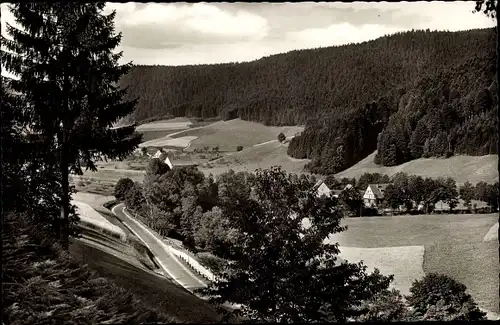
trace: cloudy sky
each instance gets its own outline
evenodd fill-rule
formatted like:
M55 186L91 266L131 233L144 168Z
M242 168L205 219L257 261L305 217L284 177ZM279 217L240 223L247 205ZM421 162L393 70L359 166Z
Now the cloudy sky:
M116 10L116 30L123 32L122 48L125 61L132 61L136 64L181 65L249 61L273 54L299 49L321 47L366 41L399 31L415 29L447 30L454 31L494 26L494 21L479 13L473 14L475 2L456 2L366 3L361 2L347 3L197 3L193 4L189 3L108 3L106 11ZM13 19L6 6L2 3L2 34L5 22L12 23Z

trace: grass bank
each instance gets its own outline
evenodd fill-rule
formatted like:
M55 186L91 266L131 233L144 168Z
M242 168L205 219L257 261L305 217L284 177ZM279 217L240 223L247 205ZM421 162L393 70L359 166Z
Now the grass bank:
M35 229L26 217L10 215L4 221L2 240L3 305L4 309L2 321L6 324L76 324L119 323L166 322L183 321L167 310L161 310L145 303L133 292L117 285L112 281L102 277L88 267L79 263L70 256L62 252L40 231ZM197 320L193 314L193 322Z

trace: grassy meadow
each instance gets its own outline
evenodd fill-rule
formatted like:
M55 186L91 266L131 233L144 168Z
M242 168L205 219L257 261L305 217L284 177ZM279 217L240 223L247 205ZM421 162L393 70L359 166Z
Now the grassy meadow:
M466 214L448 215L435 215L350 218L342 222L349 227L344 233L330 235L329 241L339 242L340 248L346 252L348 261L353 249L362 250L355 255L359 260L364 259L367 265L377 267L382 270L394 270L396 278L402 279L407 278L406 283L400 280L403 291L410 282L410 274L419 274L413 269L416 265L408 266L408 254L412 254L414 259L418 258L417 253L403 251L406 247L422 246L424 251L421 267L425 273L437 272L448 275L465 284L474 298L481 307L495 313L499 312L499 261L498 241L482 242L485 236L498 220L498 214L490 214L480 215ZM394 257L382 259L383 253L379 252L375 253L361 248L369 248L386 249L388 254Z
M448 158L421 158L407 162L403 164L391 167L386 167L378 165L373 162L376 151L355 165L335 175L340 178L345 177L358 177L364 173L377 173L386 174L390 176L401 171L411 175L417 175L434 178L441 177L452 177L458 184L462 184L468 181L474 184L483 181L488 183L492 183L499 180L498 165L498 155L474 156L455 156Z
M239 152L230 153L219 159L200 165L198 168L207 174L211 173L215 175L220 174L231 169L238 171L248 171L252 172L258 168L266 169L279 164L286 172L301 174L305 165L310 160L304 159L296 159L287 155L287 148L286 144L282 144L277 141L272 141L261 145L248 147Z
M239 119L225 121L219 121L206 126L180 132L169 137L178 138L190 136L194 136L198 138L192 141L188 149L192 151L197 148L200 149L207 146L211 148L218 146L220 151L229 152L236 151L237 147L241 145L245 148L269 141L276 140L279 133L283 132L287 137L303 131L303 127L299 126L279 127L272 127L253 122L246 121Z

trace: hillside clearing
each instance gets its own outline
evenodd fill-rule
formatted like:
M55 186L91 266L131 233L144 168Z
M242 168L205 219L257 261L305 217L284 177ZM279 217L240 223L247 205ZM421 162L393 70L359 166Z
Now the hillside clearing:
M290 173L295 173L299 174L303 172L303 167L310 161L306 159L301 160L292 158L287 155L287 146L276 141L272 141L267 143L246 148L239 152L228 154L221 158L211 162L209 162L210 168L207 168L207 164L201 166L198 168L206 174L213 173L211 174L217 175L229 170L230 169L237 171L248 171L252 172L259 168L266 169L276 165L280 165L285 170Z
M376 152L375 151L357 164L335 175L340 178L345 177L354 177L358 178L364 173L379 173L391 176L399 172L404 172L413 175L417 175L434 178L443 177L452 177L458 184L462 184L468 181L475 184L481 181L492 183L499 180L498 167L498 155L474 156L454 156L446 159L442 158L422 158L410 161L400 165L391 167L386 167L377 165L373 162Z
M140 125L136 128L136 131L142 134L142 138L143 142L145 142L157 139L163 138L169 135L175 134L181 131L195 128L211 124L212 122L192 122L191 119L184 117L178 117L173 119L156 121L151 122Z
M146 147L165 147L183 149L187 148L193 140L195 140L198 138L195 136L187 136L176 138L172 138L168 136L165 137L148 141L139 144L139 148Z
M171 130L187 129L192 123L191 121L187 120L172 119L170 120L157 121L153 122L139 125L136 129L138 132L145 131L152 131Z
M261 143L268 141L275 140L280 132L283 132L287 137L303 131L304 127L300 126L274 127L268 126L258 123L246 121L239 119L225 121L219 121L203 127L190 130L189 129L171 136L174 138L189 136L199 137L191 143L190 150L207 146L211 148L218 146L220 151L236 151L237 146L249 147Z

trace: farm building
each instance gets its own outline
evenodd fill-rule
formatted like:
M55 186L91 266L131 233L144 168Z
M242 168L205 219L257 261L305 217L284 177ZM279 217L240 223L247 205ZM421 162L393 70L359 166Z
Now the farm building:
M153 155L149 155L151 159L159 159L163 162L168 165L170 169L177 168L193 166L197 166L198 165L191 160L178 160L174 162L174 155L172 151L167 152L165 151L159 150Z
M384 200L384 194L386 187L390 184L369 184L363 196L363 201L366 207L375 207L381 204Z
M321 180L319 180L313 187L317 192L318 197L325 195L329 198L332 194L332 190Z
M345 190L354 187L350 184L347 184L342 190L332 189L331 189L321 180L314 185L314 188L317 192L318 197L324 195L328 197L333 196L331 197L338 198L341 193Z

